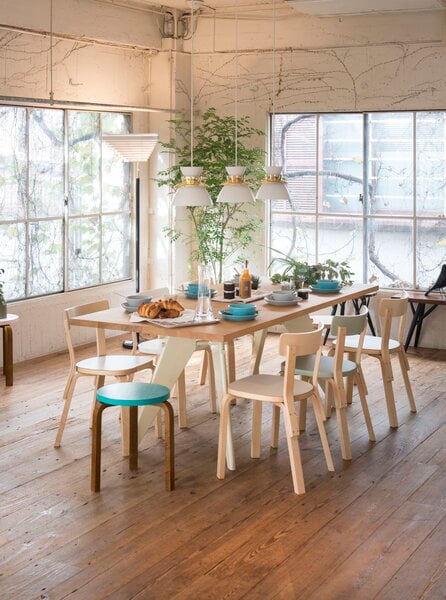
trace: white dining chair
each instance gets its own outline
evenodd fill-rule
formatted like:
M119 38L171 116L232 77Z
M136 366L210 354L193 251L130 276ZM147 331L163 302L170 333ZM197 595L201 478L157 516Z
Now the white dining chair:
M324 426L324 416L322 404L317 387L317 377L321 354L322 326L313 331L302 333L285 333L280 336L279 345L279 354L286 357L284 371L284 375L256 374L229 383L227 393L222 401L220 421L217 468L217 476L220 480L225 478L227 433L229 424L231 402L238 397L253 400L253 418L251 456L257 459L260 455L261 421L256 410L256 403L268 402L282 411L284 419L294 492L299 495L305 493L305 484L298 440L299 434L299 425L294 403L311 399L328 470L335 471ZM296 380L294 372L300 358L309 354L315 354L314 376L312 382Z
M383 298L379 304L379 316L381 328L381 337L365 335L361 353L377 358L380 362L390 427L398 427L398 421L392 382L394 378L391 361L392 355L397 354L409 402L411 413L417 411L414 397L408 373L410 367L404 348L404 342L405 322L408 305L408 294L404 290L399 297ZM345 337L345 351L349 353L357 350L359 339L359 335ZM392 327L397 327L397 339L391 337Z
M82 376L90 376L95 378L95 391L93 400L95 401L97 389L104 385L105 377L110 376L114 377L120 381L130 381L137 372L147 369L154 370L153 361L147 357L126 354L108 355L101 355L101 350L105 345L105 329L96 328L97 348L97 355L87 359L77 360L76 353L71 334L72 325L71 318L109 309L109 302L105 300L95 302L64 309L64 323L65 333L70 362L70 369L63 395L64 404L55 440L54 447L60 447L77 380ZM122 419L123 426L126 419Z
M339 431L342 456L345 461L352 458L347 416L347 394L344 379L350 380L357 385L362 409L370 441L375 441L375 435L366 399L367 391L361 368L361 352L367 326L367 320L368 308L363 306L359 315L333 316L331 324L331 333L335 338L328 356L321 357L318 373L318 382L325 388L326 416L330 416L333 402L335 408ZM300 358L294 374L308 380L313 378L316 358L313 354ZM355 353L350 355L349 360L344 358L346 336L358 335L358 343ZM301 402L300 407L299 418L299 427L301 431L305 430L305 402ZM273 431L277 437L279 412L276 408L273 412Z

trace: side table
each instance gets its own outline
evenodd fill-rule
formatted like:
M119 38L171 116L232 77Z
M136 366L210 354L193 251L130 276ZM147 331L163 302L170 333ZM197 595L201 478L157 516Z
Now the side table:
M13 386L13 333L11 323L19 319L19 316L14 314L7 314L6 318L0 320L0 327L3 331L3 371L6 381L6 386Z

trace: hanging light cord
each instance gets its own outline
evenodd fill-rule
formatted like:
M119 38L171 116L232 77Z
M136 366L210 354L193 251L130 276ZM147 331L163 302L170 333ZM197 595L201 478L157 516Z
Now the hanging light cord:
M194 74L193 70L194 64L193 57L194 59L194 0L191 0L191 45L190 68L190 96L191 100L190 113L191 139L190 160L191 166L193 166L194 154L194 113L193 109L194 99L194 83L193 78Z
M236 15L235 42L235 65L236 69L235 86L235 101L234 105L235 119L235 166L238 166L238 90L239 68L238 44L239 32L238 5L238 1L237 0L235 5L236 11Z
M49 51L50 57L50 94L49 92L50 103L52 104L54 103L53 80L53 0L50 0L50 47Z
M276 81L276 66L275 62L276 48L276 21L275 0L273 0L273 54L272 77L272 110L271 129L271 133L273 133L274 124L275 108ZM274 166L274 142L273 135L271 135L271 165Z

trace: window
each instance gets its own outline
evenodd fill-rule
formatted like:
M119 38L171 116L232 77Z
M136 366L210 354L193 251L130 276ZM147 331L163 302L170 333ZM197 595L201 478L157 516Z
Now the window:
M5 291L9 301L108 283L130 277L130 265L131 173L129 164L123 162L101 142L101 133L125 133L129 131L130 116L118 113L101 113L1 106L0 111L0 265L5 269Z
M349 261L357 282L375 280L383 287L403 286L410 288L426 288L437 278L442 263L446 262L446 112L419 112L411 113L327 114L283 114L274 116L272 141L275 156L280 157L288 183L291 201L272 201L270 219L272 256L276 250L311 263L332 259Z

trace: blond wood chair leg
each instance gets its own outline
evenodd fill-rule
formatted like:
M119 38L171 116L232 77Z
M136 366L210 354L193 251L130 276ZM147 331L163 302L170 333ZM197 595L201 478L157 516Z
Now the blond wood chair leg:
M354 378L352 377L348 377L346 383L346 404L351 405L353 401L353 396ZM352 361L353 362L355 362L355 354L353 353L348 353L348 359Z
M333 385L333 389L335 402L335 406L338 426L341 445L342 458L345 460L351 460L352 457L346 411L346 406L345 389L341 388L339 383Z
M102 419L102 414L107 406L96 401L93 413L92 441L91 462L91 492L100 492L101 466L101 441Z
M332 412L333 406L333 393L332 388L328 380L326 380L325 383L325 389L324 387L325 395L325 418L330 418Z
M260 401L252 400L252 425L251 448L251 458L255 459L260 458L261 442L262 415L262 402Z
M392 382L393 378L392 368L390 362L386 361L386 360L379 357L381 368L383 380L389 423L390 427L398 428L398 421L395 402Z
M299 425L299 431L303 433L306 429L306 425L307 405L307 401L306 399L299 402L299 415L298 419Z
M365 379L361 364L358 364L357 367L358 374L360 375L361 381L363 385L364 391L364 393L367 397L368 393L368 390Z
M64 404L54 444L54 448L59 448L61 444L62 438L70 408L73 395L76 383L79 375L75 373L70 375L64 390Z
M180 428L187 428L187 420L186 397L186 389L185 374L184 369L180 375L177 382L178 400L178 420Z
M316 391L312 398L313 404L313 408L319 432L326 462L329 471L335 471L334 466L326 432L324 424L324 411L322 402L320 396Z
M283 411L284 420L291 470L294 492L297 494L305 494L305 486L298 437L298 432L293 430L291 419L291 417L285 405L281 404L280 406Z
M217 471L217 479L224 479L226 470L226 456L227 434L230 416L230 405L233 397L227 393L221 402L220 409L219 437L218 444Z
M121 414L120 424L121 430L121 441L122 457L130 457L130 442L129 438L130 420L130 411L128 406L121 406L120 414Z
M272 448L278 448L279 437L280 415L280 407L274 403L272 406L272 416L271 439L271 444L270 444Z
M175 477L174 454L174 416L173 409L170 403L167 400L159 405L164 412L165 417L164 422L165 420L165 487L167 491L175 490Z
M206 381L206 376L209 365L208 364L208 352L204 351L201 363L199 374L199 385L204 385Z
M129 458L129 470L137 470L138 466L138 406L130 406L128 413L128 420Z
M162 418L160 410L155 417L155 422L154 426L155 430L155 436L159 439L163 439L163 435Z
M417 411L416 405L408 372L408 364L407 357L402 347L398 353L398 357L400 362L401 370L409 402L411 412L416 413Z
M355 376L362 409L369 436L369 440L375 442L376 439L371 419L366 397L365 384L360 369Z
M215 374L212 353L211 347L205 348L205 354L207 357L207 361L209 376L209 386L210 404L210 408L212 413L217 413L217 403L216 396L217 398L216 387Z

